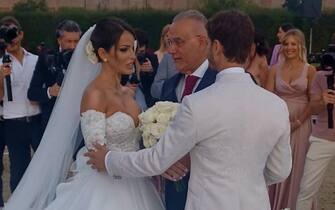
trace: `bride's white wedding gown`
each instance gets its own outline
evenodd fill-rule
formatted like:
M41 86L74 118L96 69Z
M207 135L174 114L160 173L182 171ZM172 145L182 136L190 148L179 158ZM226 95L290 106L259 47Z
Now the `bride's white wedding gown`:
M57 188L56 198L45 210L163 210L164 208L159 196L149 178L128 178L112 177L105 173L100 173L95 170L90 168L86 163L88 159L82 155L88 150L82 147L77 156L76 165L76 174L65 183L60 184ZM138 142L140 134L133 121L132 117L122 112L117 112L106 118L104 113L98 112L93 110L89 110L82 114L81 121L81 125L86 147L92 148L92 142L97 142L101 144L105 143L110 150L127 151L134 151L138 150Z

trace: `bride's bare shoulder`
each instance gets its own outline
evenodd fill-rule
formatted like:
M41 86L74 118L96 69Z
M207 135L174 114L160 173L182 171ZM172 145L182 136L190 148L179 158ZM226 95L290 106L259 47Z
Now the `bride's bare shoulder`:
M106 111L106 107L105 92L100 88L93 83L91 83L85 90L82 98L81 105L81 113L91 109L105 113Z

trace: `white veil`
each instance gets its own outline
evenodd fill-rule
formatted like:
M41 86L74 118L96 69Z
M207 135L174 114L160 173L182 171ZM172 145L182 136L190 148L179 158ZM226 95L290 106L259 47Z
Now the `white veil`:
M91 27L82 37L76 48L69 64L60 95L57 100L48 124L38 149L34 155L32 160L19 184L4 208L7 210L39 210L43 209L55 198L56 188L59 183L65 180L67 173L72 162L72 158L75 147L82 138L81 132L79 131L80 117L80 105L83 93L88 84L96 77L100 69L100 64L92 64L88 59L85 51L86 45L89 40L94 27Z

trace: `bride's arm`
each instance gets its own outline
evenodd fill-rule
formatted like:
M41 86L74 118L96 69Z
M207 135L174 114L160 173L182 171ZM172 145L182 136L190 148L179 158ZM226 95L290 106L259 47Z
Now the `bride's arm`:
M106 144L106 126L105 105L105 101L103 95L99 90L93 89L88 88L85 92L82 100L81 107L81 125L82 131L84 138L85 144L88 149L92 149L94 148L93 144L96 143L102 145Z

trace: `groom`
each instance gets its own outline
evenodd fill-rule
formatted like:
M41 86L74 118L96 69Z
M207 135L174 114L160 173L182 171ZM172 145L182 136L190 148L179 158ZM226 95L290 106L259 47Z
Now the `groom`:
M255 85L249 75L243 70L253 42L254 28L249 17L241 12L233 11L217 13L207 24L208 33L211 41L210 60L214 67L219 70L215 83L209 87L197 93L185 97L175 118L155 147L134 152L116 152L108 151L105 146L96 145L96 151L91 151L86 154L89 158L88 164L100 171L107 171L111 176L138 177L153 176L161 173L187 153L191 151L191 173L187 198L186 210L215 210L219 209L236 210L270 210L270 206L267 191L267 185L282 181L289 175L291 168L290 127L287 107L283 101L273 94Z
M169 38L167 42L168 50L174 60L176 67L179 73L164 82L160 99L162 101L181 102L184 96L188 95L201 90L209 86L215 82L217 72L209 68L207 57L208 55L208 38L206 28L207 18L197 10L189 10L179 13L174 19L169 30ZM165 201L167 210L184 210L187 196L187 189L189 178L189 172L181 181L186 186L184 188L176 190L175 180L173 181L175 175L179 179L184 173L180 174L179 166L182 165L189 169L190 167L190 156L188 154L180 160L166 171L162 176L166 178L165 187ZM181 45L179 40L183 40Z

